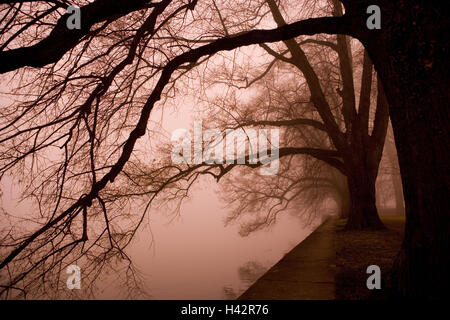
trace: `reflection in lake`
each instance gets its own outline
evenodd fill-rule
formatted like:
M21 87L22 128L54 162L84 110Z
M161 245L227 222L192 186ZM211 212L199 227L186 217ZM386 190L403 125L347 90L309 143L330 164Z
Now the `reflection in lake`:
M236 293L235 288L225 286L223 289L224 291L224 299L235 299L238 297L249 287L265 273L269 268L256 261L250 261L238 268L238 272L239 278L241 281L241 285Z
M223 220L227 212L218 199L214 187L201 188L192 193L192 198L183 205L180 217L174 220L160 212L152 212L150 216L149 228L142 230L130 253L134 261L145 276L146 286L152 299L233 299L244 291L261 275L307 236L315 226L311 225L305 226L298 217L286 213L280 215L275 225L269 229L253 233L246 237L239 236L239 225L224 226ZM100 298L118 298L121 294L121 288L115 288L112 283Z
M112 273L108 274L102 273L98 285L99 292L94 293L96 299L119 299L128 297L145 299L149 298L154 299L235 299L266 271L308 235L315 226L311 225L306 226L298 217L285 213L281 214L275 225L269 229L253 233L246 237L239 236L239 225L224 226L223 220L227 213L227 209L223 208L216 194L217 186L208 186L208 188L197 188L193 190L191 199L183 205L180 217L175 219L156 209L152 210L145 227L141 229L127 252L139 270L144 280L144 286L149 296L139 293L129 296L129 288L123 287L116 274ZM10 210L28 212L26 202L21 209L18 203L11 200L7 202ZM7 193L7 199L15 199L19 193L15 190ZM82 298L92 298L87 296Z

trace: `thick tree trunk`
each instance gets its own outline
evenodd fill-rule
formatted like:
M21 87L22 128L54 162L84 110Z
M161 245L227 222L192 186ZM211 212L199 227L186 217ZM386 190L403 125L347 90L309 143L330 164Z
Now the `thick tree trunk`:
M435 74L435 78L423 84L427 96L418 96L413 89L401 88L406 91L403 95L392 99L405 106L406 115L399 110L393 110L392 115L402 177L407 217L404 242L394 269L395 286L401 295L416 296L442 297L448 294L450 282L449 272L450 268L449 260L450 254L450 211L449 194L450 186L449 171L449 150L450 140L448 134L449 116L448 105L449 97L446 83L448 79ZM410 79L404 78L405 82L410 82L410 87L414 89L414 82ZM443 107L442 103L448 104Z
M449 234L450 226L450 173L449 102L450 98L448 84L450 66L448 56L449 42L448 31L450 27L446 10L433 2L417 1L388 2L380 1L383 18L382 29L373 33L362 31L359 37L369 52L386 90L401 172L406 214L405 239L393 269L392 286L395 293L401 296L434 298L448 296L450 283L450 238Z
M433 84L431 79L429 84L431 91L428 97L418 97L411 91L403 96L396 99L410 110L411 119L397 111L393 111L393 122L397 128L396 135L406 208L406 225L404 242L394 269L395 286L401 295L416 296L442 297L448 294L450 282L450 266L449 262L450 252L450 213L449 194L450 186L449 171L449 149L450 141L448 135L448 105L443 107L441 102L448 103L449 99L448 93L437 87L444 86L448 78L438 78L443 84Z
M369 177L363 170L354 170L348 177L348 182L350 194L351 208L350 208L348 220L345 228L348 230L361 230L365 229L374 230L385 228L379 217L376 205L375 185L375 181ZM358 172L362 172L361 176Z

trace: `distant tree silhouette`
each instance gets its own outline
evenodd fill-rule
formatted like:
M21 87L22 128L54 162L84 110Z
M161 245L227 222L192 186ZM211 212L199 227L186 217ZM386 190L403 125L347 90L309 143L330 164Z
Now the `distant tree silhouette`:
M22 175L27 183L27 194L39 203L39 212L24 231L3 227L1 235L1 274L2 296L6 296L16 289L21 292L67 264L66 257L75 262L80 256L91 262L93 279L106 260L126 257L124 250L136 231L122 229L111 216L127 206L127 199L110 197L104 188L127 179L126 170L133 162L138 139L146 134L150 112L161 98L166 99L173 93L175 80L216 53L254 44L285 41L301 35L328 34L345 34L358 39L365 47L385 89L397 148L405 201L406 219L405 239L394 268L393 287L397 295L413 297L440 297L448 295L450 238L449 199L449 90L448 34L449 20L444 6L432 2L406 0L399 3L385 0L367 1L342 0L345 10L343 17L321 17L302 20L269 30L256 30L257 22L247 22L248 29L235 34L218 34L210 25L211 20L219 27L221 18L211 19L215 4L198 2L129 0L125 1L98 0L91 3L77 1L85 20L81 30L66 30L63 2L19 1L2 1L0 73L11 72L4 76L14 88L12 94L15 101L1 110L0 174ZM366 25L368 5L378 5L381 9L381 30L369 30ZM324 115L324 124L332 126L332 115ZM345 138L338 134L337 145ZM123 219L136 218L124 213Z
M382 154L388 122L388 107L381 87L378 87L376 102L370 97L373 89L372 64L367 54L354 57L348 41L344 35L329 38L307 39L298 42L292 39L285 41L280 53L265 44L261 46L274 58L262 72L252 80L248 80L246 75L224 75L232 80L224 83L232 86L249 87L262 80L276 65L280 68L280 63L286 63L294 68L284 70L274 77L281 80L273 81L268 80L265 85L256 87L264 93L255 98L253 103L242 106L235 106L229 96L215 104L227 111L212 110L207 118L211 119L223 117L217 121L219 128L233 128L251 126L270 126L289 130L290 138L285 134L283 145L291 147L305 146L303 154L313 156L338 170L347 177L347 187L339 179L339 175L327 175L326 185L323 191L327 193L334 192L334 197L345 206L347 201L346 194L350 195L350 204L347 210L348 218L347 229L375 229L384 227L378 216L375 200L375 183ZM273 0L267 0L271 15L279 27L286 24L278 6ZM333 13L337 16L343 15L340 2L333 1ZM355 75L353 70L361 71L360 80L361 84L359 92L355 89ZM292 77L282 81L283 75L290 73L294 74L299 71L303 77ZM282 83L289 89L274 89L278 83ZM356 106L356 96L359 96L359 106ZM213 74L217 78L219 70Z

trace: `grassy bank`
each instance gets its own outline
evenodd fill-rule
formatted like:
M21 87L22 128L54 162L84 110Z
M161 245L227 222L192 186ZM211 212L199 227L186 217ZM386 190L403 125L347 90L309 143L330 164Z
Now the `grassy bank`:
M377 231L344 231L345 220L338 220L336 231L336 299L381 299L386 298L390 272L393 262L400 248L403 237L404 223L404 217L383 217L382 219L388 229ZM381 270L381 279L382 281L381 290L368 290L366 286L366 280L370 275L365 272L369 265L378 265Z

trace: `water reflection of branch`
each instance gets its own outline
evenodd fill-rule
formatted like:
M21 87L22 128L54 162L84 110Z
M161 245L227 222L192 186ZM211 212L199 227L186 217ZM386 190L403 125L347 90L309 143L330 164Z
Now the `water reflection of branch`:
M224 299L228 300L232 300L236 299L246 290L254 283L266 272L268 268L261 263L257 261L249 261L238 268L238 274L240 282L239 287L236 293L235 289L229 285L223 287L223 293Z

